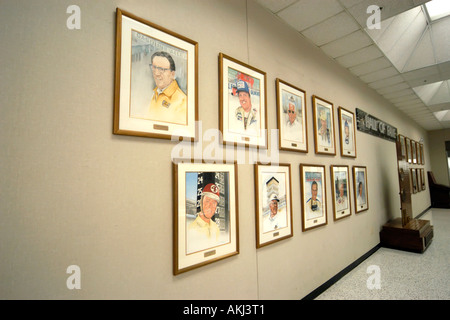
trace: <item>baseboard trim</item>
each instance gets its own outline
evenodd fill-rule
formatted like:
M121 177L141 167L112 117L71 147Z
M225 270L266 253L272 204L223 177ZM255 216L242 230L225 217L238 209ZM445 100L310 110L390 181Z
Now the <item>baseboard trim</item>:
M418 215L414 218L417 219L418 219L429 211L432 207L433 206L429 206L428 208L423 211Z
M337 274L317 288L307 295L301 300L313 300L317 297L324 292L348 273L369 257L374 253L381 247L379 243L377 245L363 255L352 263Z

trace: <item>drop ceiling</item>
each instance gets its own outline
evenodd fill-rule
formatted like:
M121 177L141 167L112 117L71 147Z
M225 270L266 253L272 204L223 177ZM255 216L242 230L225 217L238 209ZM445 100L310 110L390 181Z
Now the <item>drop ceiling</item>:
M423 6L428 0L257 0L257 2L297 31L328 55L389 101L427 131L450 128L450 16L432 21ZM378 28L372 29L367 28L367 21L374 12L367 10L372 4L381 8L381 22Z

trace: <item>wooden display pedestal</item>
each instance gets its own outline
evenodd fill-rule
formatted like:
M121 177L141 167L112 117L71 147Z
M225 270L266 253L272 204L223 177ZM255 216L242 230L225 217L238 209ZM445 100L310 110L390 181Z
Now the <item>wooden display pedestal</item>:
M411 219L405 226L402 226L402 218L397 218L385 224L380 232L380 246L420 253L423 253L431 243L433 236L433 228L428 220Z

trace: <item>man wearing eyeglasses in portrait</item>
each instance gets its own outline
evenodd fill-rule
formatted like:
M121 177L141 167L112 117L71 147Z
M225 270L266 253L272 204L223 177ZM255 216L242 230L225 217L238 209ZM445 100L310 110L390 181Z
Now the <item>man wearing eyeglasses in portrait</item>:
M175 64L173 58L166 52L160 51L154 53L151 58L151 63L150 65L155 83L155 88L154 88L149 110L150 118L154 120L185 125L187 124L186 100L186 95L180 88L175 77Z
M293 97L291 96L288 101L287 118L287 120L284 127L285 129L283 138L288 140L299 141L303 141L302 136L301 124L299 120L297 109L295 105L295 101Z

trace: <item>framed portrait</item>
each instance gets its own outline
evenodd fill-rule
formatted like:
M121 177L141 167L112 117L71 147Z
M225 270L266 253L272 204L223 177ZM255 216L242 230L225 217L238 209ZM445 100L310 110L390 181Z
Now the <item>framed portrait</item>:
M406 159L406 151L405 136L404 136L400 134L397 137L398 140L400 145L400 151L401 158L399 159L403 160Z
M338 166L332 165L331 167L330 165L332 188L333 206L334 220L339 220L339 219L347 217L351 215L350 186L350 182L349 177L350 175L348 166Z
M328 101L317 96L313 95L312 97L313 107L314 138L315 140L315 152L318 154L326 154L335 155L336 153L335 141L334 118L334 108L332 103Z
M239 61L220 52L219 57L219 68L220 72L219 81L219 118L220 116L219 126L222 133L222 143L230 143L236 145L241 145L262 148L267 148L267 99L266 88L267 86L266 73L249 65Z
M420 155L420 160L421 160L420 164L424 165L425 163L424 152L423 148L423 144L421 144L419 145Z
M420 169L421 181L421 186L422 190L425 190L426 189L426 185L425 178L424 169L422 168Z
M176 275L214 262L235 255L239 253L238 203L237 176L237 164L177 163L173 163L174 205L174 246L173 273Z
M420 170L419 168L416 169L417 183L417 192L421 192L422 190L422 183L421 179Z
M306 231L327 224L327 213L326 190L325 165L316 165L300 164L300 176L302 211L302 231Z
M115 76L114 119L113 134L140 136L167 139L172 139L172 136L182 137L194 141L196 137L196 121L198 117L198 43L192 40L117 8L116 15L116 53Z
M412 162L413 164L417 164L417 154L416 141L412 140L411 141L411 146Z
M292 213L292 192L291 183L290 164L266 165L254 164L256 212L256 247L259 248L293 236Z
M277 118L279 133L279 150L286 150L304 152L308 153L307 124L306 91L305 91L277 78L276 80L277 110Z
M355 117L353 113L339 106L338 113L339 122L340 144L341 156L345 157L349 157L356 158L356 132Z
M363 211L368 210L369 206L367 176L367 168L364 166L353 166L353 187L355 195L354 194L355 204L355 213L359 213Z
M416 170L415 168L410 168L411 179L413 195L414 194L418 192L418 186Z
M405 137L406 152L407 158L408 159L406 159L408 163L412 163L412 159L411 144L411 139L410 139L407 137Z

